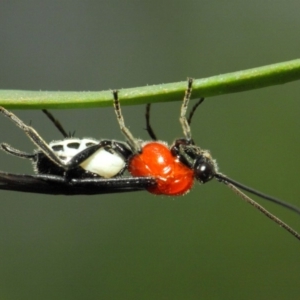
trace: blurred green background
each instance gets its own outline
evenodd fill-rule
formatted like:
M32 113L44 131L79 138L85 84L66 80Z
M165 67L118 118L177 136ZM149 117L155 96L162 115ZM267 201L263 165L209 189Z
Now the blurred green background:
M111 195L60 197L0 191L0 299L268 299L298 299L300 291L300 244L297 240L240 199L222 184L212 182L203 186L197 184L189 194L183 197L171 198L151 195L145 192ZM189 77L200 78L299 58L300 48L300 2L296 1L96 1L74 1L8 1L0 3L0 88L5 89L94 91L182 81ZM193 122L193 138L205 149L210 149L223 173L246 184L300 206L299 191L299 104L300 82L241 93L209 98L199 109ZM112 108L95 109L54 111L68 130L76 130L76 136L123 139ZM154 126L160 138L169 142L183 135L178 121L180 102L154 105L152 113ZM61 139L60 135L40 111L19 111L13 111L24 121L32 124L46 140ZM30 153L34 147L23 133L5 118L0 117L1 140ZM124 107L125 119L135 136L147 139L144 117L144 106ZM0 153L1 170L19 173L32 173L30 162ZM300 218L293 213L260 200L268 209L300 231Z

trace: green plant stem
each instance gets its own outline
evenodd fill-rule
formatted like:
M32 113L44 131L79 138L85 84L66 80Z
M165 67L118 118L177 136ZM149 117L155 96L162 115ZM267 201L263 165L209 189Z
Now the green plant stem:
M202 79L195 79L193 86L193 98L206 97L210 97L218 95L238 92L261 88L274 85L282 84L300 79L300 59L290 61L226 74ZM54 108L60 109L81 108L108 106L112 105L112 91L90 92L66 92L44 91L6 90L0 90L0 105L6 108L31 109ZM186 88L187 82L184 81L180 82L125 89L121 89L119 95L123 105L131 105L182 100L182 96Z

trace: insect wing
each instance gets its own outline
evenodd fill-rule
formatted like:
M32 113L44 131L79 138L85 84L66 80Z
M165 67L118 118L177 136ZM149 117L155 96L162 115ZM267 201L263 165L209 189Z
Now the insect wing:
M0 190L8 190L32 193L56 195L87 195L104 194L128 192L139 191L145 190L145 189L156 185L155 179L148 177L130 177L112 178L108 179L100 178L74 179L67 181L62 176L48 175L31 175L15 174L3 172L0 172Z

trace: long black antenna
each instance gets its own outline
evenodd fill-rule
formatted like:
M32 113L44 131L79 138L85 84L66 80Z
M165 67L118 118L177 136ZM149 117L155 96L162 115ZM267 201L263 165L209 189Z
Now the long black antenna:
M272 202L291 210L299 214L300 214L300 208L297 207L274 197L268 195L249 187L230 178L220 173L216 173L215 176L219 181L224 183L227 184L229 183L236 187L237 187L245 191Z
M46 115L52 122L55 126L62 134L65 138L69 137L71 135L67 134L67 133L59 121L56 119L55 118L48 110L44 109L42 109L43 113L47 114Z
M295 212L300 215L300 208L297 207L281 200L263 193L245 185L234 180L220 173L216 173L214 176L215 178L229 186L228 183L245 191L272 202L282 206ZM204 101L204 98L200 98L197 103L193 106L189 114L187 121L190 126L192 119L192 118L199 105ZM241 191L237 190L240 192L240 196L244 195ZM236 191L235 192L238 194Z
M297 232L292 228L281 220L267 210L255 201L249 197L241 191L233 184L228 181L225 181L224 179L223 183L225 184L239 196L248 203L250 204L260 211L266 216L283 228L293 235L293 236L299 240L300 240L300 234Z

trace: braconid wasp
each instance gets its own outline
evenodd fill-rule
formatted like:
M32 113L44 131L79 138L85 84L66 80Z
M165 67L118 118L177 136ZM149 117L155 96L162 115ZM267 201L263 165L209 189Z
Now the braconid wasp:
M28 159L32 161L36 175L14 174L4 172L0 172L0 189L34 193L50 194L55 195L61 194L66 195L85 195L114 193L143 190L151 186L156 185L156 181L151 177L124 177L122 176L127 167L128 158L133 154L127 143L111 140L96 140L88 138L81 139L73 137L66 132L58 121L46 110L42 110L49 118L63 135L64 139L47 144L33 128L27 125L15 115L0 106L0 112L13 121L18 127L24 131L29 138L37 147L33 154L26 153L16 149L5 143L0 144L1 149L8 153L18 157Z
M192 138L190 124L194 113L197 107L203 102L204 98L201 98L193 107L188 118L186 117L188 105L191 97L193 80L190 77L181 107L180 116L180 121L183 131L184 137L175 140L173 144L169 147L165 142L158 141L149 121L150 117L150 105L148 104L146 111L146 129L153 141L143 141L135 138L125 124L122 114L117 90L113 91L115 111L120 128L127 141L132 153L128 160L128 170L132 176L143 177L142 176L155 178L157 184L146 188L149 192L158 195L164 195L173 196L186 194L192 187L195 180L203 184L215 178L226 185L239 196L300 240L300 234L241 191L240 189L283 206L300 214L300 209L290 204L257 191L234 180L219 172L217 164L208 150L204 150L195 144Z

